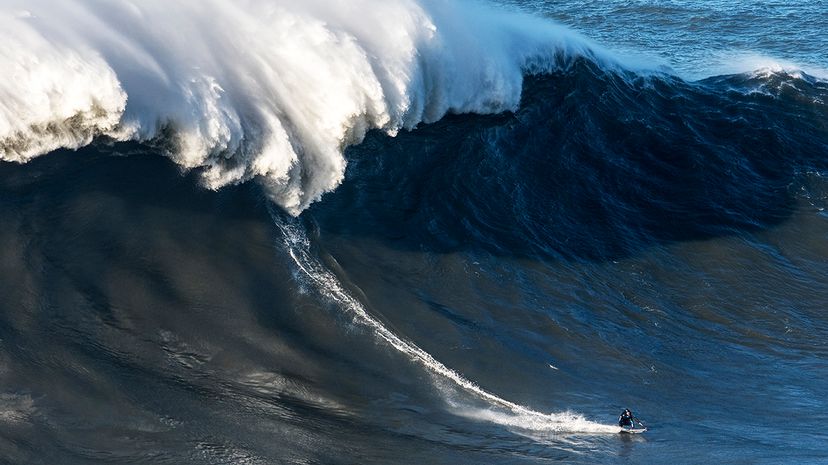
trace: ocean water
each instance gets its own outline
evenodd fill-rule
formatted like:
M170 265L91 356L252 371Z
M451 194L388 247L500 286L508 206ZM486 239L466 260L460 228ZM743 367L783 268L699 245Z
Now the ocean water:
M0 0L0 340L0 463L343 464L728 463L828 463L828 152L828 2L630 1L626 2L406 0L204 1ZM628 406L650 429L643 435L620 435L616 416Z

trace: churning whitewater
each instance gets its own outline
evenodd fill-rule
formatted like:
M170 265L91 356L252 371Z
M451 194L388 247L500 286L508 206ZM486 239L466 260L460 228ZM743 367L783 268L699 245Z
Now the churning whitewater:
M518 107L525 73L553 70L576 55L596 55L584 38L551 22L463 2L396 0L385 2L274 1L252 0L233 3L216 0L121 2L77 0L56 3L48 0L6 0L0 13L0 66L15 78L0 81L0 160L24 162L59 148L79 148L97 137L146 142L159 146L183 169L199 168L203 182L210 189L256 179L266 186L269 197L294 216L342 182L345 168L344 148L361 140L369 129L380 129L390 134L455 113L496 113Z

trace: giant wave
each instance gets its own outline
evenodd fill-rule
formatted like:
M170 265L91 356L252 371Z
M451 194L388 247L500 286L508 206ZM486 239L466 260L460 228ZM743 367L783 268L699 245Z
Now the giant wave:
M439 119L449 112L496 113L518 107L525 74L550 71L576 56L589 56L611 64L612 59L579 35L549 21L469 3L422 0L335 2L316 0L305 2L247 0L239 2L181 0L177 1L112 2L93 0L60 1L8 1L0 13L0 63L11 78L0 81L0 160L25 162L58 148L79 148L97 137L140 141L157 146L184 169L198 169L205 186L212 189L257 178L265 186L270 198L294 215L342 182L345 168L344 148L361 140L370 128L392 133Z

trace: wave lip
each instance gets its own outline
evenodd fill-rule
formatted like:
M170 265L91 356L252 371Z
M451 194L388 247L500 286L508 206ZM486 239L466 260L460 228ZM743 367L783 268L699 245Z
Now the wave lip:
M29 13L17 11L0 15L0 30L4 31L0 51L0 65L5 71L7 79L0 80L0 160L26 162L37 156L59 148L78 148L89 143L96 136L109 133L117 126L126 106L126 96L113 70L97 55L85 50L75 50L49 41L26 24Z
M468 2L394 0L380 4L364 0L345 3L317 0L305 2L250 0L232 3L218 0L145 1L140 4L94 0L71 0L57 4L44 0L12 0L0 14L1 64L15 76L0 83L0 160L24 162L58 148L79 148L98 136L154 143L184 169L199 169L205 186L212 189L253 179L261 180L273 200L294 215L342 182L345 168L344 147L360 142L368 130L379 129L391 134L439 119L448 113L493 113L516 109L520 101L524 74L549 71L576 54L611 59L575 33L542 19L492 9Z

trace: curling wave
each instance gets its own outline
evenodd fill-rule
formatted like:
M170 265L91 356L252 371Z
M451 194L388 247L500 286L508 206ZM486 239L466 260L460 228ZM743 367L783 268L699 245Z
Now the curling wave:
M462 2L431 0L395 0L379 4L365 0L344 3L319 0L303 2L248 0L241 2L181 0L177 1L111 2L96 0L73 0L57 4L44 0L11 0L0 10L0 63L11 78L0 81L0 160L25 162L58 148L79 148L99 136L153 143L184 169L198 169L206 187L213 189L258 178L266 187L269 197L295 216L342 181L345 168L344 148L361 140L368 130L377 128L389 133L439 119L449 112L493 113L515 109L520 101L524 74L552 71L577 55L611 64L612 59L577 34L545 20Z

